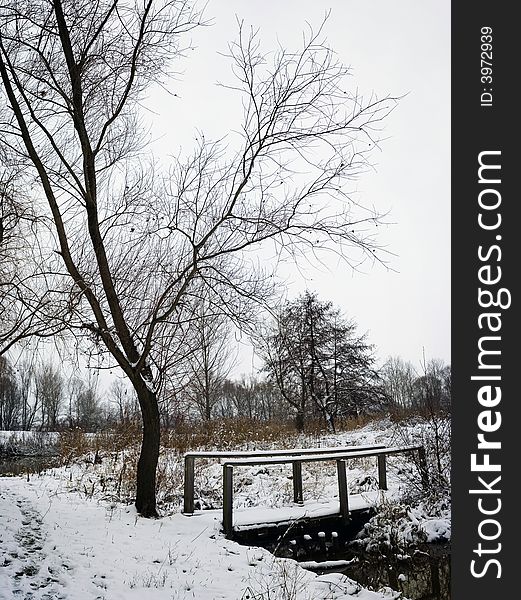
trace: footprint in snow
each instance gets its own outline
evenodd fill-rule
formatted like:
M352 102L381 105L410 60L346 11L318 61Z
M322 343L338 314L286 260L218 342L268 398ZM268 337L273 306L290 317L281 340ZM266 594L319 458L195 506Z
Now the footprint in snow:
M66 596L59 592L63 588L52 567L44 566L47 556L44 550L46 536L41 515L29 500L9 493L7 497L2 493L2 500L6 501L17 507L21 514L21 525L13 536L17 547L4 555L3 562L0 562L0 567L4 567L10 576L12 598L22 598L26 600L64 600ZM0 599L4 598L0 592Z

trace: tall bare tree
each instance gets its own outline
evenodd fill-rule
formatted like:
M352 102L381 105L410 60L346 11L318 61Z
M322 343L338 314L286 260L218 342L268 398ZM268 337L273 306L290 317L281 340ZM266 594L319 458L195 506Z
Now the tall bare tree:
M139 414L139 410L133 394L129 392L127 385L120 379L116 379L111 384L109 391L109 402L112 406L110 411L119 422L122 423L135 417L136 414Z
M74 426L83 428L84 430L93 431L99 426L102 420L103 413L98 393L98 382L89 371L87 379L74 375L67 382L66 390L68 398L67 415L67 419L70 427Z
M192 343L192 350L188 358L188 380L185 392L192 405L196 407L202 419L209 421L219 400L223 384L232 366L232 350L230 346L230 339L231 329L229 320L219 307L215 307L203 296L196 305L194 315Z
M238 134L226 145L201 139L190 157L176 161L163 179L155 166L147 168L139 109L148 89L171 72L171 60L183 54L183 34L202 22L200 14L184 0L52 0L6 0L0 12L0 75L3 85L2 140L12 156L23 165L38 208L46 218L46 236L40 236L40 253L49 274L54 306L68 330L122 368L137 393L143 421L142 447L137 470L136 508L144 516L156 516L155 481L160 439L158 390L168 370L174 368L191 323L193 292L203 286L232 318L244 317L244 307L267 300L273 290L270 268L261 268L254 250L268 247L295 259L324 248L341 254L352 264L379 255L372 233L379 215L354 203L343 187L366 169L369 154L377 144L382 121L395 104L394 98L364 98L348 93L346 78L349 73L322 40L322 31L307 33L299 50L263 53L256 33L246 34L241 26L238 41L229 47L234 79L228 87L241 95L245 114Z
M22 405L21 424L21 428L25 431L31 430L35 420L38 409L37 398L35 393L33 393L35 373L35 366L32 360L26 357L19 361L17 368L19 386Z
M14 152L7 139L0 134L0 354L5 354L16 343L29 338L46 338L53 337L64 329L63 306L53 291L49 281L52 274L49 270L49 265L41 261L41 247L37 236L38 224L41 232L45 227L45 223L39 221L38 213L22 189L27 189L29 182L23 176L24 164Z
M103 415L97 388L97 382L94 378L90 377L84 383L83 388L78 395L76 402L76 420L78 425L84 429L90 431L95 431L99 426L102 420Z
M219 405L220 415L224 417L247 417L248 419L268 421L274 419L287 419L287 407L282 405L280 395L275 385L265 380L260 380L251 374L248 378L244 375L238 381L228 380L223 383Z
M20 393L15 376L15 372L5 356L0 356L0 430L14 430L18 428L20 424L20 418L21 414L22 402Z
M406 409L412 406L414 395L414 382L417 376L413 365L409 362L404 360L400 357L389 357L381 369L383 386L388 401L392 408L399 409Z
M35 377L35 383L36 393L41 411L41 428L50 431L55 431L58 424L63 403L64 389L64 380L59 369L54 366L52 362L44 362L38 367Z

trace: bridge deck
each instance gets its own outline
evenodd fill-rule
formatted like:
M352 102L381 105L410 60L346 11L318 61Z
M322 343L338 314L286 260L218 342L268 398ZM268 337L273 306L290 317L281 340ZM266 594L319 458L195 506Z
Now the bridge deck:
M337 514L346 523L349 519L349 514L353 511L352 500L348 495L347 474L347 462L352 459L373 457L377 458L379 489L383 492L388 489L387 482L386 460L389 455L417 453L423 485L428 485L425 452L423 446L415 446L395 446L356 450L352 448L347 452L324 453L318 454L313 453L299 456L277 456L234 458L227 459L223 463L223 528L227 536L231 537L239 524L236 513L234 520L233 497L233 476L234 468L257 465L267 466L281 464L291 464L293 471L294 503L303 506L302 473L302 463L336 461L338 480L338 502L339 510ZM259 513L256 511L255 522L259 523ZM290 507L296 516L298 508ZM355 511L363 510L355 505ZM279 522L283 519L279 511Z
M307 501L300 505L289 506L274 508L247 508L234 510L234 531L241 531L288 526L297 521L305 519L319 519L325 517L339 517L339 500L330 500L325 502ZM350 513L364 510L378 506L384 498L388 499L395 494L391 491L385 493L382 489L358 494L349 495Z
M270 523L274 526L306 519L317 519L336 515L347 523L350 513L366 510L375 504L376 499L385 495L387 488L386 460L389 455L416 453L423 486L428 486L427 466L424 446L419 445L409 446L395 446L371 445L327 448L293 449L266 451L238 452L231 451L203 452L185 453L184 514L194 514L194 463L196 458L216 458L222 460L223 474L223 529L228 537L232 536L234 531L247 528L266 528ZM295 505L287 508L237 510L234 519L233 498L233 476L234 468L258 465L268 465L291 464ZM302 484L302 465L305 463L335 461L337 466L338 488L338 501L312 507L304 502ZM373 457L377 459L379 491L349 496L347 481L347 464L349 460Z

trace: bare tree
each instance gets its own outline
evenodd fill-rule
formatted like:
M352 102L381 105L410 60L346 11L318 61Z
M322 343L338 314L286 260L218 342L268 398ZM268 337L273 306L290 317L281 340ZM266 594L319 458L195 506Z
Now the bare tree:
M14 430L18 428L19 424L22 404L19 389L16 382L15 373L12 367L5 356L0 356L0 430Z
M37 233L39 223L43 229L45 224L39 222L38 213L22 189L27 188L28 181L23 179L23 164L0 133L0 354L6 354L16 343L29 338L46 338L53 337L64 329L62 310L62 304L56 301L56 295L49 284L51 274L41 260L41 248Z
M69 428L77 426L76 419L76 408L78 395L80 394L84 384L83 380L79 376L74 374L67 380L65 392L67 399L67 404L66 408L67 412L67 420Z
M44 362L38 367L35 377L35 383L36 393L41 412L41 428L50 431L55 431L59 421L60 412L62 408L64 392L64 380L59 370L50 362Z
M229 319L220 309L213 307L203 295L195 307L194 321L192 325L192 350L188 358L188 383L186 387L186 393L192 405L196 407L202 419L207 421L212 418L215 407L219 400L223 384L232 366L233 353L230 344L230 337L231 329Z
M305 333L305 327L301 318L290 310L286 311L281 310L274 318L274 322L261 329L256 337L257 343L257 349L264 362L264 367L269 379L276 385L282 398L295 411L295 424L298 431L303 431L309 412L311 400L307 383L307 367L308 359L305 345L301 343Z
M323 248L339 253L355 266L365 257L378 261L378 249L371 234L379 215L354 203L343 187L368 168L367 155L376 147L382 121L396 103L393 98L365 98L347 93L347 70L322 41L322 31L308 33L296 53L280 49L272 56L262 52L256 33L246 36L241 26L238 42L229 46L235 81L228 86L242 96L244 117L239 134L227 146L202 139L191 156L177 161L162 182L157 169L146 167L138 112L146 90L170 72L172 59L182 54L182 35L200 23L201 17L188 2L172 0L78 2L74 0L12 0L3 3L0 20L0 71L7 110L2 113L2 137L12 156L24 165L48 229L40 253L52 278L53 303L67 329L121 367L137 393L143 421L142 447L137 470L136 508L144 516L156 516L155 482L160 440L158 392L166 374L174 368L191 323L193 294L202 285L232 318L244 321L252 301L265 302L273 291L271 270L260 268L254 250L268 246L295 259Z
M0 429L19 429L27 431L33 428L38 409L37 395L34 391L34 380L35 370L32 361L27 358L20 358L10 361L7 354L0 355Z
M37 396L34 392L34 386L35 370L34 363L29 358L24 358L18 363L17 368L19 386L22 405L21 424L21 428L25 431L31 430L33 426L38 409Z
M436 479L447 488L450 477L449 473L450 465L445 458L450 454L451 438L450 405L451 407L450 388L446 386L447 378L447 367L441 359L432 359L427 361L423 353L422 368L423 374L415 380L414 387L415 392L414 403L416 408L426 419L430 436L430 453L435 464L434 472Z
M305 418L315 409L329 429L335 432L335 419L339 416L351 416L372 411L380 405L381 393L378 376L374 366L373 347L368 344L364 335L357 335L354 321L347 321L331 303L319 300L316 294L307 291L294 301L286 303L275 320L260 337L260 351L265 363L265 369L269 377L277 386L283 398L296 412L296 425L300 431L303 427Z
M163 387L159 398L161 425L166 431L174 428L189 415L192 408L189 399L185 394L185 386L180 387L174 387L168 384Z
M94 431L99 427L102 419L102 412L97 389L97 382L91 375L84 383L76 400L76 421L78 426L85 430Z
M404 360L400 357L389 357L381 370L383 386L387 399L392 408L405 409L411 408L414 397L414 382L417 376L416 372L413 366L410 362Z
M128 390L122 380L116 379L111 383L109 391L109 404L114 406L110 411L121 424L127 415L127 411L126 407L127 403L127 396Z
M72 376L67 383L68 404L67 411L67 418L70 427L80 427L83 429L93 431L100 425L103 416L97 389L97 382L90 372L86 380L76 375Z
M450 415L451 397L450 375L452 369L440 359L427 360L423 354L421 364L421 373L416 375L411 387L412 396L407 406L417 415L424 418L424 426L415 428L407 427L407 423L398 423L396 431L398 435L399 443L409 444L422 443L426 449L426 453L428 460L430 491L435 492L450 490L451 423ZM422 466L417 464L420 471Z
M248 378L244 375L237 381L226 380L223 385L220 396L220 415L224 417L246 417L250 419L268 421L275 418L283 419L287 418L287 410L282 404L280 395L275 385L265 380L260 380L251 374Z
M424 411L429 414L434 413L440 413L449 414L451 403L451 369L440 359L434 359L426 360L424 354L421 365L422 370L421 375L416 378L413 383L413 405L420 411Z

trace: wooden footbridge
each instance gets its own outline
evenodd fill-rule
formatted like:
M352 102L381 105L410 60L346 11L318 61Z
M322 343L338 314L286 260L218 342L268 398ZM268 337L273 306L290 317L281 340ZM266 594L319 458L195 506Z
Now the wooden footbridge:
M184 455L184 514L190 515L194 513L194 472L196 459L216 459L222 462L223 474L223 508L222 519L223 529L227 537L232 537L234 533L233 498L233 483L234 469L249 466L265 466L287 464L292 465L293 497L295 505L303 505L304 501L302 478L302 463L336 461L338 485L339 511L335 514L345 522L349 521L350 513L362 507L350 506L348 491L346 467L349 460L371 457L375 457L378 474L379 490L387 490L387 471L386 460L387 456L403 453L416 453L423 485L428 485L425 449L420 445L401 446L369 445L357 446L261 451L235 452L231 451L211 452L189 452ZM273 522L272 526L276 527L285 518L281 518L278 522ZM256 527L254 523L249 527Z

